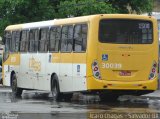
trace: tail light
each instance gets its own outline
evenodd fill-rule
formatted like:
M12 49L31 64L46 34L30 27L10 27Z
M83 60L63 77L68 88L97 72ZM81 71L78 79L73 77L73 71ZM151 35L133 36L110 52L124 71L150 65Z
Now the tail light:
M95 60L92 64L92 70L93 74L96 79L101 79L100 70L99 72L98 62Z
M157 63L154 61L152 65L151 72L150 70L149 80L152 80L156 77L157 73Z

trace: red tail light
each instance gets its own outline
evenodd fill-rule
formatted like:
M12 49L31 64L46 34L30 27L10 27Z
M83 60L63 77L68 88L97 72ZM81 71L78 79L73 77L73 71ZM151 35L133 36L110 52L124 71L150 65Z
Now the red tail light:
M150 73L149 78L149 80L152 80L156 77L157 73L157 64L154 60Z
M92 64L92 66L93 76L98 79L101 79L100 70L99 72L98 62L96 61L95 60Z

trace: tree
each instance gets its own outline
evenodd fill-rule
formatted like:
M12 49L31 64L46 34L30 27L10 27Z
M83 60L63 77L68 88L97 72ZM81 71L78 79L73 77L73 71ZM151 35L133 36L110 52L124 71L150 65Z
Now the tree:
M59 7L59 11L58 12L57 17L62 17L77 16L93 14L98 14L121 13L137 13L139 14L145 12L151 12L153 7L153 0L61 0L61 1L58 7Z
M112 4L112 7L119 11L119 13L135 13L139 14L147 12L151 12L153 8L153 4L154 0L109 0L108 2Z
M1 16L0 25L0 35L4 34L3 33L2 31L4 30L7 25L14 24L30 22L33 22L43 20L54 19L54 14L55 14L53 6L52 6L48 0L1 0L0 3L0 18Z
M59 9L58 12L57 17L65 17L76 16L80 16L94 14L101 14L110 13L114 13L119 12L115 10L117 9L112 8L112 4L108 3L104 1L90 0L71 0L69 1L61 1L59 7L58 5Z

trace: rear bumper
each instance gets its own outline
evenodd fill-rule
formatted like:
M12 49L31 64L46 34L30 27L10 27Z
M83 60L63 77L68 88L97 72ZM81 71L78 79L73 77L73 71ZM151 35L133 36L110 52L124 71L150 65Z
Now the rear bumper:
M119 90L157 90L158 88L158 77L156 77L156 78L152 80L140 81L129 82L121 81L112 81L100 80L93 78L95 77L91 77L87 79L87 89L90 90L99 90L103 89L104 91L104 89Z

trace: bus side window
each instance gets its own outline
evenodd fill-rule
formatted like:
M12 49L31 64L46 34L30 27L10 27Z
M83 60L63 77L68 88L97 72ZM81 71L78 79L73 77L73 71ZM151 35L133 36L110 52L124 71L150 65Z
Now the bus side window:
M49 34L49 28L42 28L40 31L40 36L39 47L39 51L44 52L46 52L48 50L48 46Z
M88 28L87 24L82 24L82 51L86 51L87 43L87 34Z
M62 28L62 32L61 45L61 50L62 52L67 51L67 38L68 26L63 26Z
M10 50L10 46L11 38L12 34L11 36L11 31L5 31L5 37L4 35L5 39L5 52L9 52Z
M71 52L73 48L73 29L74 27L73 26L69 26L68 29L68 33L67 46L67 51Z
M23 30L21 36L20 49L21 52L27 52L28 50L28 40L29 34L29 30Z
M73 41L73 25L67 25L69 26L64 26L62 27L62 31L61 46L61 51L63 52L67 52L65 51L70 52L72 51Z
M29 50L31 52L37 52L38 50L38 46L39 42L38 44L39 40L39 29L32 29L31 31L30 29L29 36L29 43L30 41Z
M75 25L74 32L74 50L75 52L79 52L86 51L87 41L87 34L88 28L86 24L77 24L79 25Z
M20 41L20 33L22 32L18 31L13 31L12 34L11 47L11 52L18 52L19 51Z
M49 48L50 51L59 51L59 46L61 35L61 27L57 26L58 27L52 27L50 30L50 35Z

